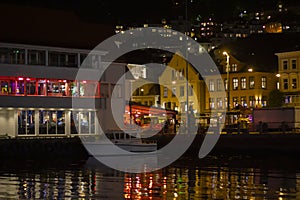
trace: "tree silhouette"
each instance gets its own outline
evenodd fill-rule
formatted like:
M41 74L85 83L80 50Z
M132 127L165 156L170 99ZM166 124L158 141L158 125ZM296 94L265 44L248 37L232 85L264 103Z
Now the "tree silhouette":
M276 89L274 90L272 90L269 94L269 96L268 101L269 99L268 106L271 107L281 107L283 104L284 97L283 93Z

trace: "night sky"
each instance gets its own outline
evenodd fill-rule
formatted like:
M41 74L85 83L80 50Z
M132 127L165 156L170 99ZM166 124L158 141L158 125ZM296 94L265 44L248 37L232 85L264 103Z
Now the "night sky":
M179 16L185 16L185 2L188 1L188 17L193 18L199 15L204 18L210 16L214 16L216 19L223 20L236 15L242 10L246 10L250 11L254 10L271 9L275 9L277 0L228 0L224 1L216 0L147 0L149 1L141 0L130 0L126 1L122 0L46 0L42 1L38 0L3 0L0 2L5 2L18 4L35 5L52 8L56 8L75 11L82 19L96 21L103 23L111 23L115 24L120 23L142 23L146 22L151 23L159 23L162 18L171 19L175 19ZM297 4L299 5L299 0L283 0L284 3L290 6Z

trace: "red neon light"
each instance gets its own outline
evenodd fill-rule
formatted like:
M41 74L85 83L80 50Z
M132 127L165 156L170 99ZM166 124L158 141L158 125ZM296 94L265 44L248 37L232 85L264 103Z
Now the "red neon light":
M23 77L19 77L18 80L20 81L25 79Z

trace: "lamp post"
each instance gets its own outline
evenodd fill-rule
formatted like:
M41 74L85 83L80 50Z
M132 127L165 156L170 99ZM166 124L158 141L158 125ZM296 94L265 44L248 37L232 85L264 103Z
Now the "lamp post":
M230 57L228 53L225 51L224 50L223 55L227 56L226 57L226 64L227 80L227 111L230 112L230 85L229 74L230 66L229 61ZM228 124L230 124L230 118L228 115Z

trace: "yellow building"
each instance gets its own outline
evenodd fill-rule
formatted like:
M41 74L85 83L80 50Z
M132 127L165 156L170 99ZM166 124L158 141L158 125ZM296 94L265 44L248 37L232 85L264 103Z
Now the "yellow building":
M161 105L163 108L175 110L181 113L185 113L187 110L187 99L189 110L193 110L195 114L200 114L204 109L204 104L200 103L205 101L204 93L205 95L204 82L200 78L199 74L196 71L190 64L187 64L186 60L178 54L174 54L174 55L166 68L159 78L160 90ZM187 86L186 75L188 70L188 87ZM187 92L189 97L187 98Z
M300 51L291 51L287 52L283 52L274 54L278 56L278 65L279 87L280 91L284 93L285 95L285 104L291 106L299 106L300 104L300 87L299 83L300 77Z
M268 100L269 92L276 89L277 78L276 77L276 73L270 72L264 72L258 67L251 66L244 63L240 62L231 55L229 58L229 73L227 74L226 67L226 59L220 63L223 68L221 70L220 68L222 79L218 79L214 76L209 76L205 77L205 81L207 85L205 104L205 108L208 113L212 109L227 110L228 96L229 96L229 100L230 110L243 107L244 108L255 108L266 107L268 104ZM221 95L218 95L224 86L225 88L227 97L223 99L218 97ZM227 75L229 75L229 93L228 90L228 86Z

